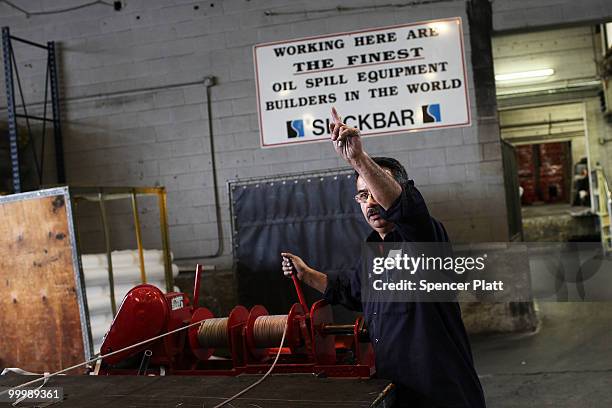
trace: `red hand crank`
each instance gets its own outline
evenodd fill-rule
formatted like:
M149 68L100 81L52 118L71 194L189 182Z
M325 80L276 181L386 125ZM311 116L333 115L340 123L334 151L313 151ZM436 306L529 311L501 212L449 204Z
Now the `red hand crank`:
M289 259L290 264L291 262L292 269L293 271L291 275L297 294L299 301L299 302L302 306L306 315L309 315L309 309L306 302L301 286L299 279L297 277L297 272L294 265L293 266L293 262Z

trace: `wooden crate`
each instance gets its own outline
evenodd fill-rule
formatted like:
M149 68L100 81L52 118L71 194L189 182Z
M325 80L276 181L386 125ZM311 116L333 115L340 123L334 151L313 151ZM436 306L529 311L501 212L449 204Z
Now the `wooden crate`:
M81 362L91 357L91 341L84 284L78 256L71 199L68 187L57 188L0 197L0 367L16 367L35 372L52 372Z

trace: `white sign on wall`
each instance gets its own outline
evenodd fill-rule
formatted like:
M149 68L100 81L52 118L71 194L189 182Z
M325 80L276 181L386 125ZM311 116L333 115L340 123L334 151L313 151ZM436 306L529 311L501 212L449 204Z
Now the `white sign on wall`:
M461 18L453 18L278 42L259 44L254 47L254 54L260 131L262 147L274 147L288 144L327 140L331 106L335 106L346 124L358 127L364 136L403 133L414 131L471 125Z

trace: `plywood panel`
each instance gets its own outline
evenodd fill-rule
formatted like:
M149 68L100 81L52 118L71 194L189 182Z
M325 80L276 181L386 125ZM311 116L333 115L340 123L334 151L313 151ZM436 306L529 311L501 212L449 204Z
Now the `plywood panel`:
M75 240L71 233L67 205L69 201L65 193L49 196L38 196L30 194L19 200L3 198L0 202L0 367L19 367L33 372L54 371L83 361L85 354L84 350L78 293L81 289L76 280L73 247Z

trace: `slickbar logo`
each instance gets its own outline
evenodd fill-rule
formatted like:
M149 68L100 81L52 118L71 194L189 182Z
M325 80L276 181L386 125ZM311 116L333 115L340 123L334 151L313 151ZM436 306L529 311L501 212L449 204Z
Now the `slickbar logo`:
M419 119L414 110L410 109L404 109L397 111L381 112L353 115L348 115L342 119L347 125L356 127L363 132L367 132L371 130L376 130L392 128L413 126ZM308 119L294 119L286 122L286 134L288 139L310 137L319 137L329 132L330 118L323 119L319 118L315 119L310 118ZM421 105L423 124L442 122L440 104Z
M299 119L296 120L286 121L287 135L288 138L303 137L305 136L304 128L304 124L303 120Z
M422 108L423 119L423 123L430 123L441 122L441 118L440 105L438 104L432 104L428 105L423 105Z

